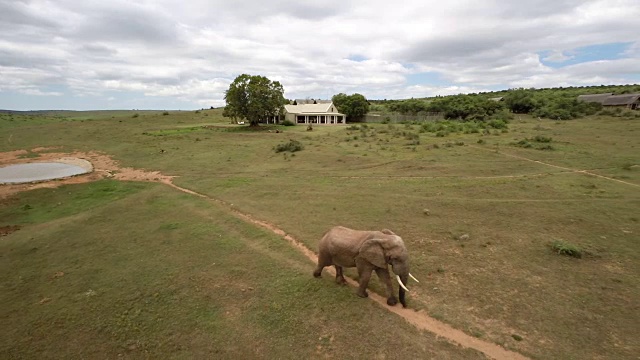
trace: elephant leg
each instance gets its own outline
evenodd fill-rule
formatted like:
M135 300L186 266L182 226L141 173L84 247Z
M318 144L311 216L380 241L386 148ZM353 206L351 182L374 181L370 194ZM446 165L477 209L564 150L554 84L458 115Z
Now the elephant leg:
M387 304L390 306L396 305L398 301L396 297L394 296L394 292L389 272L387 268L376 268L375 271L381 281L385 284L388 296L387 300Z
M336 273L336 281L337 283L342 285L346 285L346 279L344 278L343 271L343 267L338 265L335 265Z
M373 266L366 261L361 259L356 259L356 265L358 270L359 278L359 287L356 293L359 297L368 297L368 294L366 290L373 270Z
M326 253L320 252L319 256L318 257L318 263L316 268L314 272L313 271L313 276L317 278L321 277L321 274L324 267L331 265L332 261L330 255Z

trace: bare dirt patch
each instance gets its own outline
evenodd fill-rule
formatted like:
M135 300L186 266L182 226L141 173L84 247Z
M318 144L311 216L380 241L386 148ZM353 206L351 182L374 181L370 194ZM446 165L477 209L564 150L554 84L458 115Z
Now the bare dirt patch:
M0 236L5 236L10 234L20 229L20 226L16 225L9 225L7 226L1 226L0 229Z

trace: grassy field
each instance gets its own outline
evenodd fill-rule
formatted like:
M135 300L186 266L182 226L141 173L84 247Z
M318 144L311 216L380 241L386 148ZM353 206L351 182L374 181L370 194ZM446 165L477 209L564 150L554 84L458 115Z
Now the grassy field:
M279 127L280 133L229 126L218 109L195 112L161 112L79 113L44 116L0 114L0 151L59 146L55 151L103 151L127 166L176 175L175 184L227 202L245 213L277 225L313 249L326 229L337 224L363 229L390 228L403 237L409 248L413 273L422 283L413 285L408 304L474 336L539 359L635 358L640 350L640 264L640 150L640 123L637 119L595 118L556 122L520 116L505 126L467 126L445 123L435 126L370 124L345 127ZM276 236L241 221L214 202L180 193L168 186L103 180L96 183L30 191L2 201L0 226L19 225L21 229L1 239L2 283L3 352L15 357L102 356L198 356L288 358L336 356L343 358L483 358L479 353L461 349L416 329L370 302L354 297L353 289L336 287L328 278L316 282L310 275L314 265ZM305 147L300 151L275 153L274 146L297 140ZM558 254L570 247L580 251L580 258ZM370 285L383 293L376 279Z

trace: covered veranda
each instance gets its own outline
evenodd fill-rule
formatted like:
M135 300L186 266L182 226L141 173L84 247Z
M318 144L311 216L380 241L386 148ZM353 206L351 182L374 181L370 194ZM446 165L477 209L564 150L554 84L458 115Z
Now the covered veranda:
M335 124L345 124L345 117L343 114L335 113L300 113L295 115L297 125L298 124L328 124L326 125Z

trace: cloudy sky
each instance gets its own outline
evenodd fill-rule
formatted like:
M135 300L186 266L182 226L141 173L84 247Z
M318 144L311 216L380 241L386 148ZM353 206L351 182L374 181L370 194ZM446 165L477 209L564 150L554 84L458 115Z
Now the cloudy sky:
M224 105L224 92L236 76L243 73L266 76L283 84L286 98L328 98L337 93L360 93L371 99L422 97L522 87L543 87L640 83L640 2L636 0L573 1L557 0L520 1L328 0L309 2L302 0L147 0L0 0L0 109L192 109Z

